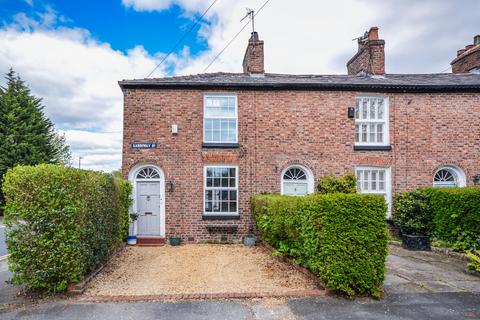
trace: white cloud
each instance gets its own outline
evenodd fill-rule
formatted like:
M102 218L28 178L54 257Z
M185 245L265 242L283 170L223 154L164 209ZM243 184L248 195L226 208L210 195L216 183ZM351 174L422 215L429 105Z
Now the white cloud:
M12 66L31 88L33 94L43 98L46 115L51 118L58 128L65 130L67 141L71 146L75 162L82 155L85 168L109 170L120 168L122 117L122 93L116 81L127 78L143 77L156 65L156 60L139 45L126 53L114 50L107 44L98 42L85 29L51 28L41 22L31 23L27 16L22 22L0 29L0 70L5 73Z
M161 11L169 8L173 5L177 5L180 6L188 11L197 11L207 7L209 5L208 1L202 0L122 0L123 5L128 8L132 8L137 11Z

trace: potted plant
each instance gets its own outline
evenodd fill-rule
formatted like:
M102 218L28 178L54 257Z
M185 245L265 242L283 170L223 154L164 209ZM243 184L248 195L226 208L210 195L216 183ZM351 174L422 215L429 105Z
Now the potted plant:
M127 244L131 245L135 245L137 242L137 225L136 221L138 218L138 214L136 213L130 213L129 216L129 222L130 220L129 229L129 234L127 238Z
M415 191L396 193L394 204L393 220L400 232L403 247L410 250L431 250L429 236L432 229L432 222L433 218L432 211L429 205L427 196L420 190L415 190Z
M180 236L173 236L169 238L169 244L172 246L177 246L181 244L181 240L182 240Z
M254 234L253 233L253 226L250 226L249 229L249 234L248 234L244 237L244 241L243 241L245 246L250 247L251 247L255 246L256 242L256 238Z

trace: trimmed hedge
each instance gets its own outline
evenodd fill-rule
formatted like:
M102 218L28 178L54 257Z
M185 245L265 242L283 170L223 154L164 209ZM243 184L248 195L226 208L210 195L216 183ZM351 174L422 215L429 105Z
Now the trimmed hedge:
M418 209L416 213L411 212L410 216L415 215L429 218L418 221L418 227L428 231L427 234L446 243L450 247L457 250L468 250L474 248L475 243L478 247L478 240L480 237L480 188L476 187L465 187L461 188L427 188L406 192L399 193L395 196L393 217L396 224L404 233L410 232L403 227L408 223L404 212L410 199L416 197L419 204Z
M384 278L388 236L385 219L387 207L383 197L377 195L337 193L333 194L318 194L301 197L296 197L277 195L256 195L251 197L252 209L263 240L277 249L279 253L293 257L297 263L304 265L322 280L327 287L333 290L345 293L351 296L358 294L370 294L377 297L381 294L381 288Z
M480 237L480 188L476 187L467 187L463 188L429 188L423 190L429 199L429 204L433 211L434 215L433 221L434 223L434 229L433 233L436 238L445 242L454 249L463 250L474 248L474 244L479 245L478 240Z
M30 289L38 289L56 292L65 290L68 284L81 281L83 277L105 262L113 252L124 240L128 231L128 211L130 204L131 186L127 181L114 177L110 174L101 173L54 165L40 165L36 166L19 166L7 171L3 187L6 198L5 222L7 227L7 247L10 254L9 267L13 274L13 283L26 285Z

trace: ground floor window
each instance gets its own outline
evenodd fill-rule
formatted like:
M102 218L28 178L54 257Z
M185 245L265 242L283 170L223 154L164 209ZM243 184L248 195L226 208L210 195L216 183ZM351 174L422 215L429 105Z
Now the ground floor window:
M456 167L452 166L446 166L439 168L436 172L434 176L433 187L464 187L466 184L466 180L464 172L460 169Z
M282 175L282 182L281 180L282 188L281 193L285 195L296 196L302 196L313 192L313 177L310 171L306 168L302 166L298 165L294 165L289 167L285 169Z
M388 205L388 212L387 216L390 216L391 208L391 185L390 168L376 167L366 167L360 166L356 168L357 190L359 193L363 193L378 194L384 196L386 201Z
M204 199L204 214L238 214L238 167L234 166L206 166L204 169L204 190L205 194Z

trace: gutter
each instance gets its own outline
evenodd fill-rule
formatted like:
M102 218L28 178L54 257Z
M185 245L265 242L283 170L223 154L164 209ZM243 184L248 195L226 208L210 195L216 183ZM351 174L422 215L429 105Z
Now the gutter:
M234 89L257 90L325 90L348 91L361 91L404 92L417 92L421 93L428 92L480 92L480 84L468 85L405 85L383 84L350 84L328 83L234 83L219 82L217 83L197 82L167 82L135 81L124 80L117 82L122 89Z

